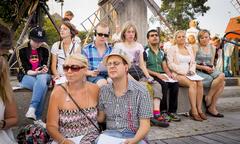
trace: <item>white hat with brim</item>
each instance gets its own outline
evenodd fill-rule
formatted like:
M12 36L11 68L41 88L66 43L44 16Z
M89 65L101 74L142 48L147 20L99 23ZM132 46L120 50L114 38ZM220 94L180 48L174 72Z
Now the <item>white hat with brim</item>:
M129 69L131 66L131 62L130 62L128 54L123 50L121 49L114 49L109 55L105 56L103 60L103 64L106 65L107 63L108 58L111 56L118 56L122 58L124 60L125 60L128 65Z

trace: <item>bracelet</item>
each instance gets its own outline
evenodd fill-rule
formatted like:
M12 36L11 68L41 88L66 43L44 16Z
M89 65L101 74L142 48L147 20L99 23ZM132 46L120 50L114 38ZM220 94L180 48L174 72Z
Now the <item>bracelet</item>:
M5 120L1 120L3 124L2 125L1 129L3 129L6 125L6 121Z

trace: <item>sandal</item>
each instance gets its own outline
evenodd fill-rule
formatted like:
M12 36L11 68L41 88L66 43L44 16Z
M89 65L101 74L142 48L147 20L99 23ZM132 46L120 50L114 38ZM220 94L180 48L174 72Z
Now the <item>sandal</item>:
M197 121L201 121L202 123L203 119L197 114L193 114L190 109L189 114L193 120Z
M203 113L199 113L199 115L203 120L207 120L207 116Z
M214 117L223 118L225 116L223 114L219 113L215 114L211 113L208 109L206 109L206 113Z

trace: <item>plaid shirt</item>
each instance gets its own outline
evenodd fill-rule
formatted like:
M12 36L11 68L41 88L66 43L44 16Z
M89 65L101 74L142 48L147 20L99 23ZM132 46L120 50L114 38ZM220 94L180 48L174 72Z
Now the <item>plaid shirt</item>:
M126 93L122 96L119 97L115 96L113 87L112 83L109 84L102 87L101 86L100 97L98 107L100 111L105 111L103 112L107 115L106 116L107 129L127 129L135 132L138 130L141 118L149 118L153 116L152 113L152 101L150 96L147 90L143 85L138 82L134 80L129 80L128 83L128 89Z
M91 43L86 46L82 49L82 54L86 56L88 60L89 64L89 70L94 70L98 68L100 62L102 62L104 57L108 55L112 52L112 47L106 44L106 48L107 48L103 55L101 56L100 56L96 47L95 46L94 42L92 43Z

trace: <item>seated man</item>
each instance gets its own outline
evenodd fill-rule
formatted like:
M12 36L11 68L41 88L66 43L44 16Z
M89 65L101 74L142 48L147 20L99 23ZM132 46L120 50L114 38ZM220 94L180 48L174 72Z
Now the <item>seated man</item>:
M153 115L152 114L152 103L151 98L147 90L143 85L136 81L128 78L128 70L131 65L126 53L123 50L119 49L112 53L104 59L104 63L107 67L109 77L112 79L112 83L106 85L102 87L101 86L99 103L98 107L99 111L98 116L98 121L102 122L106 121L107 127L106 125L107 130L103 134L109 135L115 137L126 139L125 143L145 143L144 139L146 138L147 134L150 129L150 119Z
M30 105L28 110L25 116L32 119L37 120L41 120L38 122L42 122L41 119L42 114L44 105L45 97L46 94L48 89L48 84L50 80L49 70L50 60L50 53L48 45L44 44L45 38L45 32L42 28L38 27L34 27L30 32L29 37L30 40L25 43L19 47L16 51L17 59L19 66L18 80L19 80L21 87L23 87L32 90L32 97Z
M167 77L172 78L174 79L168 67L166 62L164 53L159 47L159 38L157 30L151 29L147 34L148 46L146 46L144 53L144 60L145 58L147 68L149 73L154 79L155 80L161 84L163 97L162 98L160 108L161 112L163 116L167 121L172 121L170 120L176 121L180 121L180 117L176 115L178 100L178 88L179 90L178 82L168 82L167 83L168 79ZM168 89L169 91L169 104L168 106L167 101ZM162 74L166 73L166 75Z
M96 38L95 41L89 44L85 47L82 50L82 54L87 57L87 58L89 62L89 69L87 73L87 80L91 82L95 83L100 87L106 84L107 84L107 72L108 71L99 69L99 67L104 57L111 53L112 49L112 47L108 45L107 44L107 40L109 36L109 28L106 24L102 23L100 23L97 27L95 33Z

